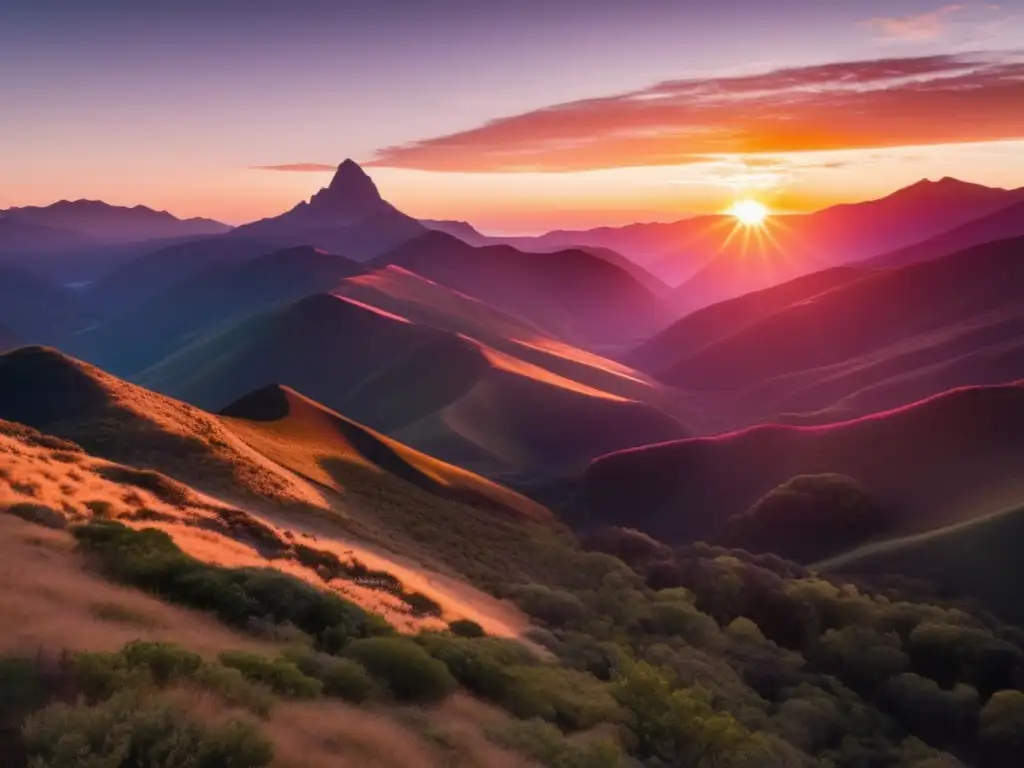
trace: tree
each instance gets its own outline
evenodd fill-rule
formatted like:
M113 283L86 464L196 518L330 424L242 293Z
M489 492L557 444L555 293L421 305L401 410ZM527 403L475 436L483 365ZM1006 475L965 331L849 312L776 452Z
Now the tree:
M1014 690L1004 690L994 693L980 713L979 721L978 738L986 752L989 764L996 766L1018 766L1024 764L1024 693Z

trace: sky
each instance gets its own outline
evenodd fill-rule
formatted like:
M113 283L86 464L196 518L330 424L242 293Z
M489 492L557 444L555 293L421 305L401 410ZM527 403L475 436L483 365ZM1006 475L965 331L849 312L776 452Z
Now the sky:
M235 224L282 212L329 182L332 168L349 156L365 165L388 200L415 217L467 219L487 232L523 232L677 218L726 208L737 199L755 198L780 211L810 210L843 201L880 196L922 178L953 176L996 186L1024 187L1024 0L948 3L923 0L223 0L214 3L191 0L0 0L0 207L86 198L124 205L144 204L183 216L208 216Z

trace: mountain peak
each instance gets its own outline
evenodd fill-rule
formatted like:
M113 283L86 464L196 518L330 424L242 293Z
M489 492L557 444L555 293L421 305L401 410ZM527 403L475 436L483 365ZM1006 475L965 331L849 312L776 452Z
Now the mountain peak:
M379 206L383 201L374 182L356 162L347 158L338 167L329 185L318 192L310 199L309 204L311 208L324 210L360 212L365 214Z

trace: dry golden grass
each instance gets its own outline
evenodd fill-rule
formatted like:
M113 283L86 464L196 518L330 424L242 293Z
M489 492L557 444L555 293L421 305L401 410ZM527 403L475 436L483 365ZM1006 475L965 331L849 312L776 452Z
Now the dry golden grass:
M502 636L522 636L529 626L523 615L507 603L495 599L460 580L430 571L413 561L354 540L332 517L289 514L288 507L277 507L278 514L234 513L243 523L241 530L224 523L221 500L178 484L173 488L186 502L180 505L169 504L145 488L113 482L99 473L119 466L84 454L75 454L30 444L20 437L0 433L0 513L27 504L37 505L60 525L90 519L98 513L136 527L155 527L166 531L185 552L205 562L229 567L272 566L320 588L330 588L368 610L380 614L401 631L411 632L442 627L448 621L464 617L479 622L488 632ZM278 542L282 552L290 547L290 539L336 555L343 560L357 559L372 569L389 572L402 582L407 592L420 591L442 607L442 618L412 616L407 605L391 593L336 579L327 586L315 571L283 556L267 561L261 542ZM257 541L244 534L253 529L261 535ZM29 510L38 522L41 514Z
M331 460L355 464L381 474L381 483L402 483L404 478L421 488L441 494L454 494L467 500L495 506L530 519L550 520L550 512L540 505L525 497L478 475L424 454L340 415L286 387L279 387L277 394L287 408L287 416L272 421L225 418L224 423L250 446L272 460L302 476L340 492L344 492L337 475L327 471L324 464Z

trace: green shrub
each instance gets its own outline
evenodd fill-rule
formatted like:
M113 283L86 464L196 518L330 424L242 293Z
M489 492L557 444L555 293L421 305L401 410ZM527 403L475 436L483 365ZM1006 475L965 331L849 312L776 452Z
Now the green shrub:
M15 718L42 705L47 697L46 685L38 663L33 659L15 656L0 656L0 725L7 725L8 716Z
M602 722L616 720L617 707L608 685L602 683L587 673L550 665L540 665L532 667L521 666L508 670L511 678L501 699L497 703L511 713L522 719L540 718L556 725L564 730L586 730Z
M251 568L231 569L205 564L183 553L165 532L153 529L134 530L114 521L95 521L75 529L74 533L84 550L97 559L104 571L114 578L183 605L213 612L224 622L244 628L252 621L269 619L276 624L290 624L314 638L323 649L334 653L353 639L390 634L393 630L381 617L370 614L333 593L317 589L300 580L276 570Z
M153 470L146 470L117 465L105 465L95 468L95 472L102 477L119 484L134 486L150 492L157 498L166 503L177 507L184 506L189 500L189 494L181 484L162 474Z
M133 695L124 694L97 705L54 704L29 717L24 726L23 733L29 768L145 768L152 766L162 768L260 768L269 764L273 757L273 749L269 741L252 725L238 721L208 726L196 722L182 709L164 701L142 699Z
M515 593L516 602L529 615L554 627L566 627L578 625L586 615L586 608L578 597L568 592L539 585L527 585L517 589Z
M451 633L459 637L468 638L480 638L486 636L486 633L481 625L474 621L466 619L459 619L449 623L448 628Z
M196 686L213 694L229 706L247 709L258 716L266 718L273 708L275 698L267 686L247 679L239 670L216 663L205 663L194 674L192 679Z
M144 689L153 685L153 680L148 668L143 666L132 668L122 654L105 652L75 652L65 655L64 664L69 673L75 689L89 701L93 702L105 700L121 692Z
M361 703L374 697L377 691L377 686L367 671L358 663L351 659L341 658L305 649L286 651L285 657L305 674L320 681L323 685L324 694L354 703Z
M144 667L148 669L154 681L161 686L192 676L203 664L202 658L198 655L172 644L155 642L135 641L126 645L121 652L128 665L133 668Z
M445 665L428 654L420 645L408 638L393 637L355 640L346 648L346 654L357 661L375 677L383 682L397 699L405 701L438 701L445 698L453 692L457 684Z
M541 720L517 721L499 728L493 728L488 731L489 738L496 743L549 768L618 768L627 764L620 747L609 739L583 744L575 744L569 741L558 728Z
M55 529L62 529L67 527L67 519L62 513L47 505L35 502L19 502L5 507L8 513L32 523Z
M442 608L436 601L420 592L406 592L403 590L398 596L404 601L414 616L430 616L439 617L442 613Z
M460 684L475 694L500 704L504 698L513 678L512 671L515 666L525 663L533 663L533 658L525 648L519 644L492 638L485 638L473 640L432 633L419 636L419 641L431 656L441 661Z
M218 657L224 666L238 670L246 679L265 685L276 693L293 698L315 698L323 692L323 685L320 681L303 673L295 664L283 658L269 658L258 654L242 651L225 651Z
M994 765L1024 765L1024 693L1014 690L1003 690L995 693L980 712L978 735L981 743Z

